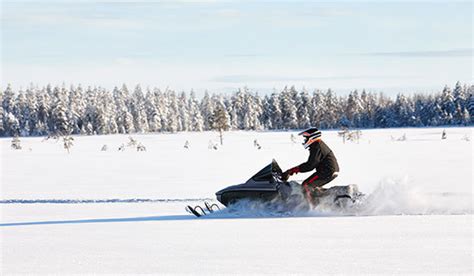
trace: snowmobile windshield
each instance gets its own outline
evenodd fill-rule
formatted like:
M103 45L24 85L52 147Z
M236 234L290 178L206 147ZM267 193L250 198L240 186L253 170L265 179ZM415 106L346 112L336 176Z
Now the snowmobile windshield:
M271 163L262 169L250 179L257 181L266 181L273 182L274 178L273 177L273 173L276 173L280 175L282 174L282 170L280 168L278 164L275 160L272 160L272 163Z

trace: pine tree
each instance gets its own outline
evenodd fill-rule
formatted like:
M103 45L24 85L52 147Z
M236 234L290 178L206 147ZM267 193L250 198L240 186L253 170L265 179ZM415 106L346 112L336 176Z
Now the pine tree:
M362 107L361 105L361 101L357 90L353 90L355 91L350 92L347 99L345 107L345 111L344 114L348 121L348 127L357 126L361 125L360 124L360 119L361 121L360 115Z
M281 106L279 94L275 91L271 95L269 102L270 110L268 113L270 114L272 129L282 129L283 127Z
M328 128L330 127L328 123L324 120L324 96L320 90L315 90L311 98L311 101L310 105L312 110L313 110L311 118L311 125L320 128Z
M52 130L51 128L52 133L51 134L55 136L63 136L71 134L69 123L69 119L67 117L66 97L67 97L64 89L60 89L56 86L53 91L55 99L54 107L53 108L51 114Z
M297 109L298 127L301 128L306 128L310 127L310 118L313 116L310 113L311 104L311 100L308 93L304 88L300 93L300 95L297 99L296 106L297 104Z
M213 115L212 116L212 129L217 130L219 131L220 135L220 144L223 145L223 132L228 130L230 126L229 123L229 119L223 103L219 101L219 102L216 103Z
M242 93L240 93L242 100L237 100L236 102L242 105L240 109L241 110L237 109L238 113L236 114L240 114L242 122L241 128L247 130L257 130L261 129L260 117L262 112L261 107L261 101L258 100L258 95L251 95L248 90L245 86Z
M188 103L191 122L191 129L194 131L202 131L204 128L204 123L203 118L201 114L201 112L199 108L199 104L197 100L196 101L195 92L191 91L189 99L189 105Z
M262 124L263 104L261 99L258 94L254 94L256 95L251 95L250 98L252 99L252 103L251 116L250 115L251 121L251 129L256 130L262 130L263 126Z
M463 87L459 81L457 83L456 81L455 87L453 91L453 96L456 107L460 106L460 109L464 109L466 106L467 94L466 87Z
M333 128L337 127L341 117L339 114L343 113L342 112L338 112L338 108L337 107L339 104L337 99L333 93L332 89L328 89L324 96L324 101L322 105L322 121L323 121L326 128Z
M375 119L375 126L378 127L386 128L390 127L394 125L394 114L392 109L392 105L391 101L382 94L380 94L378 98L379 99L378 104L375 110L374 121Z
M135 132L133 122L133 118L129 111L128 106L129 99L128 98L128 90L125 83L120 90L116 86L113 92L113 96L115 104L116 114L116 119L115 119L119 133L131 133Z
M17 119L13 113L8 112L6 115L5 128L8 136L15 137L20 136L20 127L18 119Z
M84 132L84 124L83 120L85 108L86 105L84 99L83 90L80 85L76 88L72 86L69 92L69 96L68 113L71 121L70 123L73 134L79 134Z
M294 129L298 127L298 124L296 112L297 111L295 102L293 96L294 90L293 92L294 88L293 86L289 91L286 86L283 91L280 94L280 98L282 117L282 122L283 128L288 129Z
M119 132L118 130L118 126L116 122L116 107L112 96L110 93L106 92L101 94L102 110L103 110L104 122L105 133L110 134L115 134Z
M445 121L447 116L446 116L445 112L441 106L442 105L438 102L441 100L436 99L432 104L430 108L431 112L432 110L432 116L431 114L429 125L434 126L436 126L443 125Z
M364 89L361 94L361 110L360 127L371 128L375 126L374 121L375 109L377 105L376 100L377 102L376 95L375 95L371 93L367 93Z
M178 117L180 124L179 122L180 129L179 127L178 131L187 131L191 130L190 122L190 118L188 106L188 101L185 92L182 92L179 97L178 100Z
M161 131L167 131L168 119L167 115L169 111L168 102L166 94L161 92L162 91L158 90L156 91L155 92L155 97L157 108L159 112L161 123L161 127L162 125Z
M208 130L212 129L212 119L214 112L214 107L212 104L208 91L205 91L204 97L203 98L201 102L201 113L203 117L204 123L204 130Z
M167 121L166 130L172 132L176 132L181 128L180 123L178 116L178 106L176 94L174 91L170 90L166 92L167 98L167 105L168 107L166 117L167 115Z
M414 118L414 108L407 98L402 94L398 94L395 102L393 106L395 118L395 126L401 127L402 126L414 126L415 122Z
M453 116L453 123L456 124L465 124L465 113L467 106L466 101L467 103L467 97L465 88L462 87L460 82L458 81L455 86L453 93L455 108L455 110Z
M37 126L39 120L38 115L38 109L37 100L34 89L32 88L31 88L27 90L26 95L26 100L25 115L27 119L26 126L27 124L27 129L25 129L26 134L24 135L27 136L38 135Z
M271 129L273 128L272 124L271 111L270 113L271 108L270 103L270 97L269 99L268 95L265 95L262 101L262 109L261 122L263 126L264 129Z
M149 91L147 93L145 97L145 106L148 122L149 127L149 131L154 132L158 132L162 130L161 120L161 116L158 109L158 90L154 90L153 92Z
M43 88L41 91L36 94L36 98L38 106L38 110L37 115L38 120L36 124L36 128L35 133L38 135L45 135L48 133L49 129L48 125L50 114L49 110L50 110L50 99L48 94L47 94L45 89Z
M5 114L10 113L14 113L15 100L15 96L10 84L9 83L6 89L3 94L2 104Z
M103 126L99 126L99 122L102 123L104 118L99 117L98 106L99 105L97 97L97 88L93 89L89 86L85 93L86 99L86 104L84 112L84 117L85 131L87 135L97 134L97 130Z
M133 118L133 123L135 131L142 133L148 132L149 128L146 113L144 96L140 85L137 85L132 96L130 100L130 108L131 114Z
M232 124L233 122L232 128L239 129L247 129L249 126L248 108L247 97L247 92L245 86L243 90L239 88L237 92L233 95L231 100L233 108L232 109Z
M440 104L442 112L442 117L441 115L442 120L442 124L452 124L453 122L453 116L455 112L456 106L455 108L454 98L451 89L447 86L446 85L442 92L441 99L441 104Z
M29 133L29 127L28 123L29 119L27 112L27 105L26 98L24 92L20 90L15 100L15 103L13 109L13 113L18 120L19 124L20 132L20 136L27 136Z

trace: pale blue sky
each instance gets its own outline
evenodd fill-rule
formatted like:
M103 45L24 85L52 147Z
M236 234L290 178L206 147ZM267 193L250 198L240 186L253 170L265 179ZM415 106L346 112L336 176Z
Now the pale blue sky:
M147 85L189 91L192 87L199 92L207 88L211 91L230 91L244 85L263 92L289 85L311 89L330 87L341 93L350 89L366 89L390 93L401 92L429 92L440 89L444 84L452 85L458 80L472 84L472 29L473 6L471 2L435 1L182 1L91 1L84 0L42 1L1 1L2 88L7 82L16 87L25 86L31 82L41 85L45 84L78 83L113 87L122 83Z

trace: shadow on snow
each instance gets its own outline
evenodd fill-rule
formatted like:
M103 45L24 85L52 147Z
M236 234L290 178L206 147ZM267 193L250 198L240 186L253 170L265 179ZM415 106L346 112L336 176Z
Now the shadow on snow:
M167 221L180 221L193 220L197 221L202 220L231 219L261 219L278 218L282 218L299 217L297 216L276 216L272 215L266 216L256 216L246 215L242 216L230 215L216 214L197 218L193 215L175 215L157 216L137 217L115 218L90 219L72 220L62 220L40 221L19 222L7 223L0 223L0 227L26 226L39 225L48 225L71 224L91 224L95 223L140 222Z
M196 217L189 215L170 215L168 216L160 216L138 217L116 218L90 219L72 220L64 220L42 221L24 222L4 223L0 223L0 227L18 226L41 225L69 224L79 224L102 223L127 222L135 222L158 221L172 221L189 220L196 219Z

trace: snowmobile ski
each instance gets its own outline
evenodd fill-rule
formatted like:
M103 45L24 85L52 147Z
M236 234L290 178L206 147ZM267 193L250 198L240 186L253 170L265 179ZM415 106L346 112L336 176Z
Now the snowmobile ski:
M221 210L219 206L218 205L214 203L215 204L208 203L210 202L205 201L204 203L206 208L209 212L210 213L214 213L215 210L213 209L214 207L218 210Z
M186 211L196 216L196 217L200 217L206 215L206 214L203 208L200 206L199 205L194 207L194 209L192 206L188 205L185 208Z
M217 211L221 210L221 209L218 205L214 203L210 203L206 201L204 202L205 208L205 209L199 205L193 207L189 205L186 206L185 209L187 212L192 214L196 216L197 217L201 217ZM207 209L207 213L206 211Z

